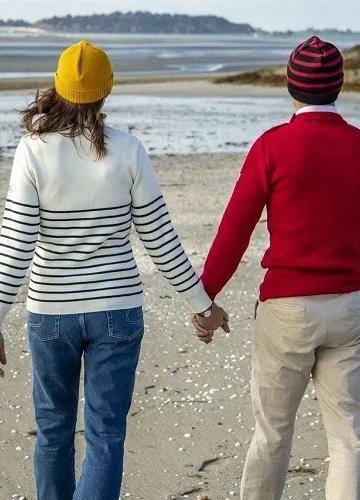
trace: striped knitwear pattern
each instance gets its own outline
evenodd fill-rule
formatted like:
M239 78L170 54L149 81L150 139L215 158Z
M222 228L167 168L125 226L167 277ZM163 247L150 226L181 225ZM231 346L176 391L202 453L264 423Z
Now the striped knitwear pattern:
M289 59L287 69L287 82L290 95L297 101L312 105L323 105L335 102L341 90L344 81L343 60L341 53L334 45L328 42L322 40L314 36L299 45L292 53Z

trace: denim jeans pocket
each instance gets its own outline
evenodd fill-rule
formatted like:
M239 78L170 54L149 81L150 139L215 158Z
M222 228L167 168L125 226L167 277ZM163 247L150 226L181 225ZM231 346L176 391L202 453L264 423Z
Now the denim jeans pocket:
M107 311L108 332L109 336L126 341L131 341L143 335L144 331L144 324L142 308L138 306L137 308L113 310Z
M29 311L28 314L28 333L33 336L39 340L44 341L56 339L60 338L60 315L44 314L36 313Z

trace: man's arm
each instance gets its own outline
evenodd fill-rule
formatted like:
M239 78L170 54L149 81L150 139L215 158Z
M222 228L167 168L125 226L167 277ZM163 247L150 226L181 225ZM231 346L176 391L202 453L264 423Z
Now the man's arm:
M260 137L251 148L247 156L229 202L226 208L206 260L201 278L205 289L211 299L215 299L216 296L228 282L236 270L248 246L251 235L259 219L266 204L269 193L268 167L263 136Z

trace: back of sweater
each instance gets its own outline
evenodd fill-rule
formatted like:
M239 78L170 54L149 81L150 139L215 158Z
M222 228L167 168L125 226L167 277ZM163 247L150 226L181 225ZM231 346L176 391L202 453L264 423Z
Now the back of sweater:
M268 270L260 289L260 300L279 297L351 292L360 289L360 130L350 125L336 112L307 112L293 117L290 123L269 130L256 141L247 157L206 262L202 279L209 295L214 298L234 273L248 245L251 234L266 205L267 211L267 221L270 238L270 244L261 263Z
M135 137L106 126L108 141L108 153L104 159L96 161L87 138L77 138L74 145L71 139L57 133L47 134L45 142L38 137L25 136L21 139L15 154L3 219L0 241L0 325L14 300L32 262L26 309L37 313L60 314L138 307L143 304L143 291L140 277L133 255L129 237L132 223L157 267L175 288L187 298L193 311L199 312L207 308L211 303L188 259L174 229L156 177L147 154L142 145Z

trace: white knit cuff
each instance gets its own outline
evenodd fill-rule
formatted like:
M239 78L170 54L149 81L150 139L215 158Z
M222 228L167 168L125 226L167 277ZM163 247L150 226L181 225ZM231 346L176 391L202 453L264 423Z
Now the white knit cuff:
M204 289L203 284L200 282L188 292L191 292L185 296L186 299L189 304L191 309L193 313L201 313L211 307L212 301L207 294Z

